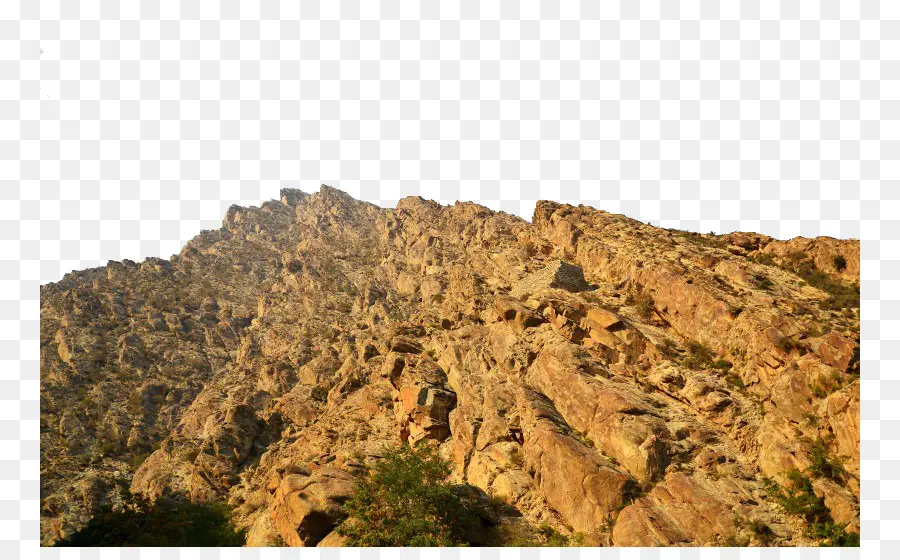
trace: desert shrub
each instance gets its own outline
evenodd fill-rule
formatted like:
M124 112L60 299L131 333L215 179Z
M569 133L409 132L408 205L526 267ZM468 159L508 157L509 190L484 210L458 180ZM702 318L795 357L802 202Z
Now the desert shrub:
M810 478L794 468L787 473L789 480L788 487L783 487L771 481L767 481L766 485L773 499L784 508L787 513L803 517L808 524L807 535L812 538L818 539L823 546L859 546L859 533L847 533L845 527L835 523L825 503L823 498L816 496Z
M775 260L771 254L765 253L758 253L752 260L757 263L768 266L775 266L776 264Z
M328 388L318 385L313 387L311 391L310 398L315 401L320 402L325 402L328 397Z
M506 547L552 547L585 546L585 535L581 533L573 533L567 536L561 533L545 522L535 526L522 519L516 523L502 523L496 530L497 535L493 544Z
M763 546L770 544L775 535L770 526L762 522L755 520L751 520L748 525L748 529L752 532Z
M730 374L725 377L725 381L730 385L738 389L744 389L745 385L741 377L735 374Z
M244 531L236 529L231 520L231 510L226 504L203 504L193 503L180 496L163 497L152 503L137 495L126 494L123 504L117 508L106 505L90 520L86 526L69 537L57 543L57 546L205 546L209 547L224 546L241 546L245 544Z
M682 360L681 365L691 369L704 369L713 367L714 354L710 349L701 343L694 341L690 341L686 344L687 354Z
M130 458L129 462L132 467L136 469L149 457L150 453L139 453L134 455Z
M655 303L652 297L646 293L641 293L634 299L634 305L637 312L640 316L646 320L650 319L655 309Z
M764 291L768 291L775 285L767 276L760 274L755 274L753 278L754 283L757 288Z
M659 347L659 349L662 355L667 358L672 359L678 356L678 353L676 345L674 341L668 338L665 338Z
M821 303L821 307L830 310L841 310L860 307L860 288L858 283L847 284L833 279L826 273L818 269L813 261L807 258L804 252L804 258L799 258L799 254L795 256L786 264L782 268L798 275L808 284L829 294L829 298ZM844 259L844 268L847 263Z
M841 272L845 270L847 266L847 261L842 255L838 254L833 257L832 262L835 269L839 272Z
M808 470L814 476L827 478L833 480L840 481L845 471L840 460L829 456L826 443L821 437L811 442L810 446L811 454L810 456L811 464Z
M449 464L440 457L435 446L423 444L415 448L403 445L387 449L383 459L357 478L354 495L343 506L347 518L338 528L340 534L348 538L347 546L455 546L466 544L465 537L467 529L474 523L474 515L462 501L456 488L448 479L451 472Z
M717 359L710 364L710 368L722 371L729 371L733 366L732 362L722 359Z

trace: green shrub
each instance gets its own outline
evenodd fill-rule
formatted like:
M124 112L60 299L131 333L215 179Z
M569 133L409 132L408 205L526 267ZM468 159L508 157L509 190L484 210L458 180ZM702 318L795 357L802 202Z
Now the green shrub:
M456 546L465 544L466 531L474 522L474 515L462 501L456 488L448 479L451 472L449 464L440 458L434 446L422 444L416 448L402 445L386 450L384 458L357 479L354 495L343 505L347 518L338 528L340 534L348 537L347 546Z
M675 342L669 338L665 338L662 342L660 346L658 347L661 354L666 358L673 359L678 356L677 348Z
M717 359L710 364L710 368L722 371L729 371L733 366L732 362L722 359Z
M245 532L235 528L231 520L231 510L226 504L203 504L193 503L180 496L162 497L152 504L140 496L126 494L123 505L116 509L106 505L91 519L86 526L66 539L58 542L56 546L77 546L81 547L98 546L204 546L208 547L225 546L241 546L245 544Z
M814 476L827 478L833 480L840 481L845 472L842 464L840 460L829 456L826 443L821 437L811 442L811 464L808 470Z
M765 253L760 253L755 256L752 260L757 263L768 266L775 266L776 264L775 260L771 254Z
M652 315L655 310L655 303L652 297L646 293L640 293L635 299L634 303L636 311L643 319L648 320L652 317Z
M761 274L753 275L753 280L756 287L761 290L765 291L769 291L775 284L766 276Z
M808 524L807 535L812 538L819 539L821 546L842 546L855 547L860 545L860 537L858 533L847 533L846 527L835 523L823 499L815 495L811 480L797 469L793 469L787 473L790 483L786 489L771 481L766 481L766 486L777 503L783 507L787 513L803 517Z
M132 467L136 469L149 457L150 453L140 453L132 456L129 461Z
M822 302L821 307L828 310L840 310L860 307L860 288L858 283L848 284L835 280L830 276L816 267L815 263L804 255L804 259L794 258L787 264L781 267L800 276L808 284L829 294L829 298ZM843 264L846 268L846 260Z
M535 527L523 519L516 523L503 523L495 529L496 537L492 545L508 547L554 547L585 546L585 534L575 532L567 536L562 534L545 522Z
M759 542L764 546L770 544L775 535L771 528L765 523L755 520L751 520L748 525L749 530L754 534Z
M735 374L730 374L725 377L725 381L730 385L738 389L744 389L745 385L741 377Z
M833 257L832 262L835 269L839 272L841 272L845 270L847 266L847 261L842 255L838 254Z
M681 361L682 366L692 369L705 369L712 368L714 355L710 349L701 343L694 341L690 341L686 344L687 354Z

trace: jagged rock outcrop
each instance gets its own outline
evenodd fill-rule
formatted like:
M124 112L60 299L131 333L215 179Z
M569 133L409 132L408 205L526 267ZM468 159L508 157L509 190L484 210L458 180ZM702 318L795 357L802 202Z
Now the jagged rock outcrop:
M153 499L176 491L199 501L229 501L247 532L248 545L334 546L344 542L335 531L359 468L378 459L388 443L433 441L454 467L453 478L509 505L505 514L595 536L596 542L624 546L755 544L809 545L802 521L777 505L767 480L788 485L792 468L806 473L837 524L859 530L859 242L824 238L781 241L750 232L716 236L661 229L592 208L540 201L530 222L468 202L446 207L413 196L391 209L382 209L325 186L315 195L284 188L279 199L254 207L230 207L219 230L202 232L169 260L126 261L75 273L41 288L41 540L48 545L80 528L102 504L119 500L125 487ZM767 538L747 532L751 521Z

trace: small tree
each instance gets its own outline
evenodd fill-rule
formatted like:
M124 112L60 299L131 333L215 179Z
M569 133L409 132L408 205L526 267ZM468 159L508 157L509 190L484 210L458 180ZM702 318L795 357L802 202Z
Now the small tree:
M348 517L339 527L339 533L348 538L347 546L457 546L466 544L465 533L475 517L462 502L453 484L448 481L451 470L449 464L440 458L434 446L424 443L414 449L405 444L388 449L383 459L357 479L355 494L343 505Z

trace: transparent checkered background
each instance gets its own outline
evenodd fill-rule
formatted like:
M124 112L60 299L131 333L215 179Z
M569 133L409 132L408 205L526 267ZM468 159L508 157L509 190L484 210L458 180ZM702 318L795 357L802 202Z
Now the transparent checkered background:
M745 2L689 1L479 2L277 1L179 2L4 0L0 5L0 352L0 554L5 558L273 559L299 556L338 560L375 560L379 551L202 550L38 550L39 284L57 280L66 272L115 260L171 255L201 229L217 228L227 206L276 198L281 186L313 190L323 182L384 206L414 194L441 201L470 200L528 217L539 198L583 203L661 225L700 231L752 230L779 237L826 235L863 239L863 402L862 485L863 551L866 557L900 557L900 339L899 173L900 107L900 2ZM524 558L859 558L859 550L796 550L730 551L409 551L379 553L413 559Z

